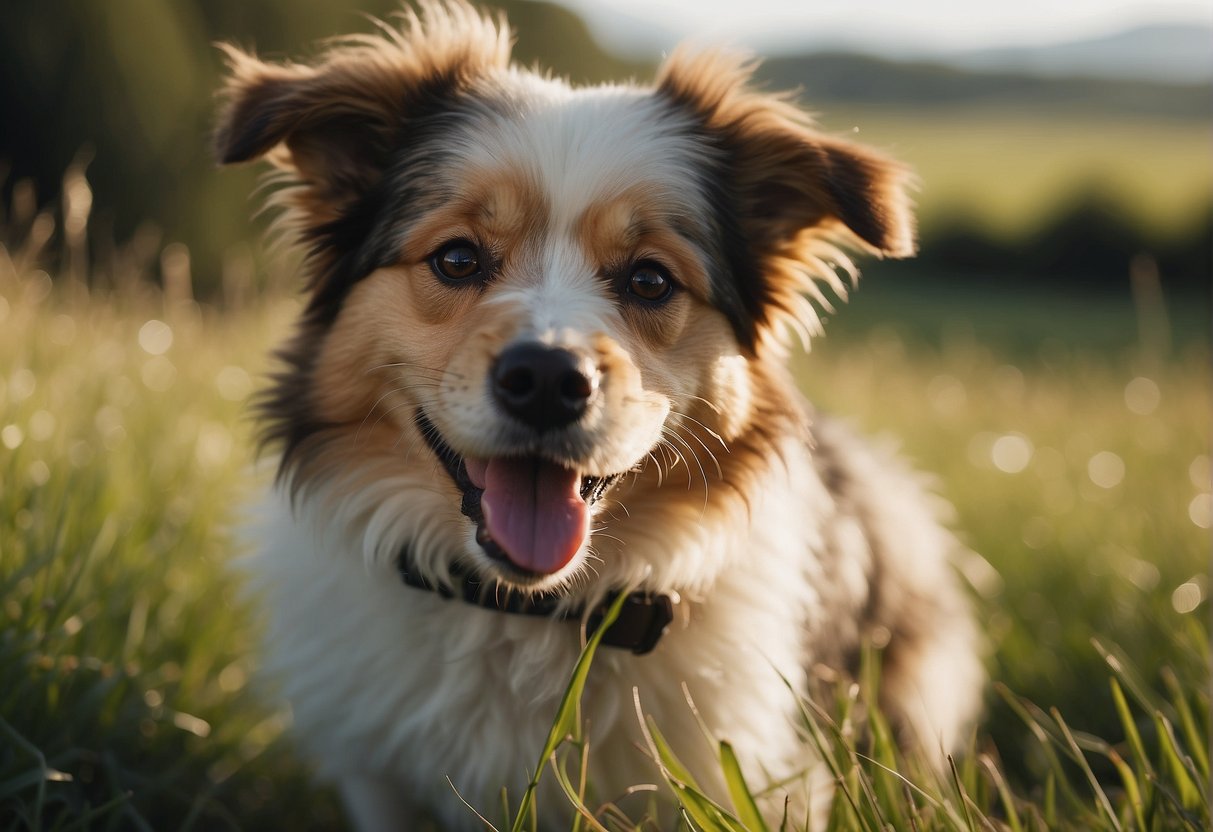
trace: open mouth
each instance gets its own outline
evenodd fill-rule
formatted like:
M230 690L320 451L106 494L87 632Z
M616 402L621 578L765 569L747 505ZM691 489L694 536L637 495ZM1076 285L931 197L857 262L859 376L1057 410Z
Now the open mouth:
M622 475L588 476L537 456L497 457L486 459L464 458L446 444L431 421L419 410L414 419L423 437L462 494L461 512L476 524L476 540L487 555L524 576L540 577L556 573L572 560L589 535L590 510Z

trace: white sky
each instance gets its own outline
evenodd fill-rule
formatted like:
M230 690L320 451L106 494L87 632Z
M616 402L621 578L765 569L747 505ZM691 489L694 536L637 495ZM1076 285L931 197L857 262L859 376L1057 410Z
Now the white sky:
M976 49L997 46L1040 45L1102 35L1142 23L1201 22L1213 25L1213 2L1194 0L690 0L558 0L581 13L603 41L613 48L625 50L633 42L641 51L669 45L689 36L721 43L730 43L768 52L825 42L883 49L895 55Z

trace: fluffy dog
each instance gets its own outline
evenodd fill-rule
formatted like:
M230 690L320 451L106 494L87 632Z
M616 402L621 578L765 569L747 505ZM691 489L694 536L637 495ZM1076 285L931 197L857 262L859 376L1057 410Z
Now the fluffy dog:
M584 700L593 799L613 802L658 774L643 749L636 700L704 787L727 802L718 760L701 727L731 742L755 791L777 783L764 804L772 816L822 817L825 778L798 725L797 698L854 669L864 642L883 647L882 706L904 737L943 757L976 712L981 678L970 613L947 559L956 546L913 474L805 405L782 362L786 331L815 332L817 284L852 270L842 248L899 257L913 253L914 230L905 168L876 152L822 133L786 98L753 89L749 61L728 53L680 49L660 67L654 84L576 88L510 64L510 38L502 23L459 3L428 3L375 34L338 42L311 64L268 63L229 47L230 74L216 138L222 163L268 158L277 169L279 221L305 250L306 307L263 405L267 439L280 450L279 478L266 504L250 569L269 610L263 666L291 704L297 740L341 790L361 829L399 829L427 813L453 829L480 825L454 792L481 809L521 795L580 649L610 598L630 593L592 668ZM540 790L540 825L555 828L573 810L552 782Z

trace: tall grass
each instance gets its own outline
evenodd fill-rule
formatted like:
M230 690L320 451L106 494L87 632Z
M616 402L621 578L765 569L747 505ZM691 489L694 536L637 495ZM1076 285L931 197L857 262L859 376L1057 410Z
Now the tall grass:
M279 294L222 309L195 302L179 249L174 282L164 291L116 267L105 281L80 261L44 251L54 219L27 217L0 254L0 829L335 828L342 822L332 793L312 784L286 738L287 717L259 701L250 687L256 624L223 564L235 556L229 526L249 487L252 452L244 404L266 368L264 356L296 307ZM968 565L990 646L988 714L966 752L944 776L896 751L877 713L864 729L856 720L880 683L873 669L830 702L804 703L804 727L838 785L829 818L836 829L1203 829L1209 825L1208 533L1213 507L1209 494L1207 342L1190 342L1181 355L1095 352L1059 333L1036 355L1011 359L958 330L931 346L889 325L820 342L796 370L818 404L853 416L866 430L895 434L922 468L937 471L966 541L985 557ZM715 738L732 799L726 805L709 802L661 742L661 725L648 724L651 753L661 762L662 786L683 802L685 826L706 829L762 828L748 788L732 762L726 737ZM564 788L575 806L590 792L577 776L580 757L575 683L544 758L560 775L537 788ZM611 806L582 806L574 829L628 828ZM526 812L509 815L517 829L531 825ZM501 808L475 807L495 819ZM137 262L119 252L112 263Z

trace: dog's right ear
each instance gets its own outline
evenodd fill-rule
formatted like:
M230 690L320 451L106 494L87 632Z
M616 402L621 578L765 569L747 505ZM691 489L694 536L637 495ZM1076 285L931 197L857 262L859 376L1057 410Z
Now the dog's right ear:
M229 70L215 136L216 155L222 164L245 162L265 156L304 186L309 208L330 216L350 204L379 179L413 120L434 111L487 71L508 66L510 46L508 29L461 2L424 2L420 13L404 12L399 32L381 25L381 34L356 36L327 50L315 65L267 63L235 47L222 44Z

